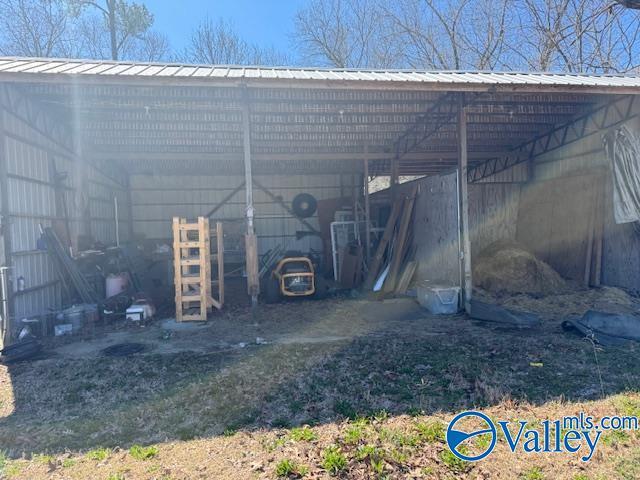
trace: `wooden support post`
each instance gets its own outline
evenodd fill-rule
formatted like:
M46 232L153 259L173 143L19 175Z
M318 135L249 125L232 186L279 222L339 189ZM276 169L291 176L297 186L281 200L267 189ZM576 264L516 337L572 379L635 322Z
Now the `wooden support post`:
M458 129L457 133L458 145L458 188L459 230L460 245L459 245L461 285L465 311L469 314L472 295L472 283L471 252L469 230L468 179L467 180L468 164L467 131L467 125L466 110L464 106L464 97L461 98L458 120Z
M397 152L391 161L391 170L390 183L391 201L394 202L396 198L397 192L397 186L399 182L399 153Z
M126 178L125 192L127 205L126 204L127 212L127 223L128 239L128 243L133 243L134 239L134 227L133 208L132 193L131 180L129 175Z
M218 300L221 305L225 304L224 303L224 242L223 226L221 222L216 222L216 248L217 254L216 258L218 269L217 273L218 275Z
M254 229L253 183L252 175L251 154L251 139L249 101L246 86L243 87L243 99L244 99L242 112L243 124L243 147L245 178L246 204L246 213L247 231L245 245L247 280L248 293L251 297L251 304L254 309L258 302L259 286L257 240Z
M361 245L360 230L359 232L360 224L360 203L359 205L360 194L358 186L358 176L354 173L351 177L351 187L353 210L353 219L355 223L356 233L358 243Z
M368 145L365 145L364 174L364 196L365 218L365 251L367 268L369 267L369 263L371 259L371 239L370 234L371 232L370 212L369 180L369 162L367 157L368 151Z

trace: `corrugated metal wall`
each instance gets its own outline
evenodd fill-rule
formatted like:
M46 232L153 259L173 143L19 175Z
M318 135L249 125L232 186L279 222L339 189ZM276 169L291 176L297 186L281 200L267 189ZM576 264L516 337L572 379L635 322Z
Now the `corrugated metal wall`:
M73 143L70 130L66 135L53 134L62 131L57 129L48 132L40 127L47 122L62 122L61 118L55 118L44 111L38 111L39 125L32 113L40 107L26 100L19 103L7 102L2 105L2 123L4 144L0 146L7 171L9 227L12 253L11 276L13 282L14 318L18 319L41 314L61 306L61 291L57 272L46 251L38 250L37 242L40 235L40 226L49 227L57 220L62 220L60 195L56 195L55 172L70 174L62 188L72 226L89 224L88 233L98 240L111 245L115 238L115 226L113 218L113 195L118 196L122 205L121 238L126 239L127 231L127 199L126 190L108 175L91 165L79 164L83 168L82 175L77 175L79 165L73 152ZM4 100L20 94L16 91L5 86ZM25 290L17 291L19 277L25 278ZM90 216L81 222L80 210L88 210ZM84 198L85 208L78 205L78 198Z
M150 239L167 240L171 238L171 220L173 216L192 218L207 214L237 187L243 183L244 176L191 176L135 175L131 178L131 193L135 235ZM292 216L277 202L254 184L255 229L259 239L259 252L263 253L279 244L290 250L308 251L312 248L318 250L323 246L320 237L310 236L296 241L296 231L308 229L299 220ZM254 175L255 180L290 207L294 197L301 192L309 193L319 200L352 195L353 187L359 180L356 175L323 174L319 175ZM245 213L245 191L243 187L222 207L211 217L213 221L222 221L226 231L234 227L243 232ZM319 230L317 214L306 220Z
M632 224L615 224L613 213L610 167L604 152L602 140L603 132L595 134L539 157L535 159L534 182L540 182L560 177L580 175L595 169L600 169L604 172L605 192L605 223L602 269L603 283L607 285L624 287L636 291L640 291L640 237ZM640 121L637 117L627 122L627 127L636 132L640 132Z

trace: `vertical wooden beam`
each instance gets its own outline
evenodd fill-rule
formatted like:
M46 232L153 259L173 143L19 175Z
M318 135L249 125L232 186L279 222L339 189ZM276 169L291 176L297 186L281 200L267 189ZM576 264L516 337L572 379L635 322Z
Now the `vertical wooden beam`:
M391 195L391 201L394 202L396 198L397 192L397 186L399 182L399 152L396 152L395 156L392 158L391 163L390 189Z
M370 247L371 243L370 232L371 228L370 215L370 207L369 184L369 172L368 149L368 144L365 144L364 173L364 190L365 224L365 245L366 263L368 268L371 257Z
M248 93L245 85L243 88L243 103L242 108L243 130L243 152L245 175L246 209L246 216L247 230L245 244L246 265L248 294L251 296L251 303L254 308L257 306L259 290L259 277L257 245L257 239L255 235L254 226L253 186L252 175L251 152L251 138L249 102Z
M467 124L466 110L464 106L464 96L461 97L458 119L457 139L458 143L458 196L460 244L459 248L462 296L465 310L469 315L470 311L470 304L472 296L472 283L471 252L469 230L468 180L467 176L468 168Z
M217 262L218 288L218 300L221 306L224 304L224 294L225 296L224 287L224 241L223 226L221 222L217 222L216 225L217 256L216 258Z
M7 150L5 126L5 112L4 108L0 107L0 237L2 237L2 245L0 248L0 266L3 270L0 274L4 277L1 281L3 282L3 287L0 293L2 296L2 323L1 342L3 347L11 344L12 338L12 332L11 315L13 311L13 290L10 283L10 271L12 263L11 221L9 205L8 180L8 167Z
M131 243L134 241L134 223L133 212L132 193L131 180L130 175L126 175L126 180L125 191L127 206L126 204L128 217L127 222L128 238L128 242Z
M176 321L179 322L183 321L182 294L183 289L182 286L182 278L183 268L180 263L180 259L182 258L182 252L180 244L181 243L180 218L178 217L173 217L172 225L173 237L174 263L174 278L175 294L176 316Z
M359 202L360 194L358 186L358 175L354 174L351 177L351 189L353 208L353 218L355 222L357 228L359 228L359 224L360 220L359 215L360 214L359 209Z

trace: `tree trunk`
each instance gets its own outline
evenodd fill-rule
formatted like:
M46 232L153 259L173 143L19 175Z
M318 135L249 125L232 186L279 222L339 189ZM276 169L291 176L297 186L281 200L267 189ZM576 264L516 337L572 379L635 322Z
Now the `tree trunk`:
M112 60L118 60L118 51L116 33L116 27L117 29L116 20L116 0L107 0L108 20L108 24L110 36L111 55Z

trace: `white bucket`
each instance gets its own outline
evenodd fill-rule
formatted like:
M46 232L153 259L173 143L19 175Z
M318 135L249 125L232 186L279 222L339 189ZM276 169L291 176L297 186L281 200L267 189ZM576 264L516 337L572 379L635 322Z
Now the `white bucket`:
M116 275L112 274L108 275L106 279L106 298L109 298L119 294L126 290L128 286L128 275L125 273L121 273Z
M459 310L460 287L446 286L439 286L419 285L417 288L417 297L420 304L432 314L456 314Z

